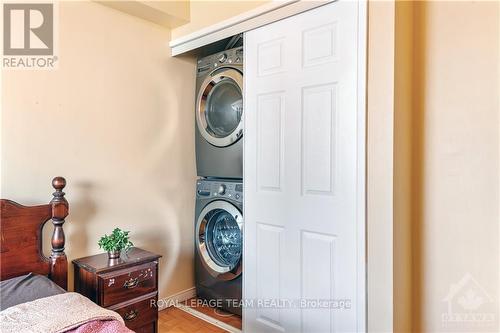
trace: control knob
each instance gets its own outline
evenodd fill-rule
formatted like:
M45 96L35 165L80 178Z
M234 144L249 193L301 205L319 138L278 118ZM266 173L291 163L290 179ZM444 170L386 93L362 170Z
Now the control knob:
M218 189L218 194L220 195L224 195L226 192L226 186L222 184L221 184Z
M226 53L222 53L221 55L220 53L218 60L220 63L224 63L227 59L227 55Z

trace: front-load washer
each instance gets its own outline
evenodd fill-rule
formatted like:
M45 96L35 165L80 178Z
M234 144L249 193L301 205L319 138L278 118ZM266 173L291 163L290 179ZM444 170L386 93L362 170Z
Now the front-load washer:
M243 145L242 141L243 129L243 48L239 47L215 54L198 60L197 65L196 96L196 153L197 175L203 177L232 178L243 178Z
M239 304L242 298L242 256L243 246L242 239L243 217L242 213L243 187L241 181L204 179L199 179L197 183L195 214L195 271L196 291L198 298L205 300L230 312L241 315L241 308Z

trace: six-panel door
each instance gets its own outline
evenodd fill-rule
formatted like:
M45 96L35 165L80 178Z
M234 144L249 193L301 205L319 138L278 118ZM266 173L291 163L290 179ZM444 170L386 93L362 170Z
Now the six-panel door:
M245 33L245 111L244 186L245 190L244 277L244 288L246 307L243 314L245 332L352 332L363 330L364 310L362 281L364 250L364 216L359 216L362 211L360 199L364 179L359 177L364 167L359 147L363 145L364 131L359 125L365 117L358 104L358 3L353 1L332 3Z

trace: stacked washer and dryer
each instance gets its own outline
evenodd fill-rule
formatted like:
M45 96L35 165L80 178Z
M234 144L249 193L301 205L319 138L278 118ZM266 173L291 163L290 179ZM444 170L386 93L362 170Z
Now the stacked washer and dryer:
M241 300L242 296L243 210L243 139L243 47L238 47L197 60L196 105L196 158L198 179L196 186L195 227L195 268L197 297L205 300L214 301L225 310L241 315L241 308L236 304Z

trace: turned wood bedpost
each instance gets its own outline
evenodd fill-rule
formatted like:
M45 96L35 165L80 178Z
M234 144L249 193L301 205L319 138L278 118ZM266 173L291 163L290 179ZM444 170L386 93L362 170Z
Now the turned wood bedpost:
M62 191L66 185L66 180L62 177L55 177L52 181L52 185L55 190L53 194L53 198L50 202L52 209L52 222L54 227L51 241L52 249L50 257L50 277L53 281L66 290L67 290L67 278L68 264L66 255L64 251L65 247L65 237L63 229L63 224L65 223L65 219L68 214L68 203L64 197L65 193Z

